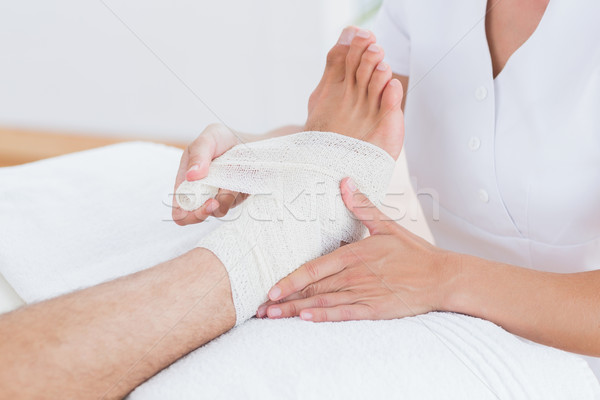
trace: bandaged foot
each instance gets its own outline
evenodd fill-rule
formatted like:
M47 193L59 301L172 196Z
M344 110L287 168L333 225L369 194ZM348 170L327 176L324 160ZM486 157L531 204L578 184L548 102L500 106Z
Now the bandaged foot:
M369 46L373 41L372 37L355 36L351 43L342 40L331 50L323 79L311 97L306 132L237 146L212 162L207 178L196 181L184 181L177 190L176 199L182 209L191 211L201 206L207 199L216 195L219 188L251 194L238 211L236 218L227 220L216 230L202 239L198 245L211 251L222 261L229 275L236 315L236 326L255 314L258 306L267 300L267 292L274 284L304 263L336 249L341 243L359 240L365 233L363 226L351 216L341 200L339 186L341 180L348 175L356 182L358 189L377 203L385 194L402 143L403 127L400 105L402 90L398 81L391 81L389 66L379 64L383 54Z

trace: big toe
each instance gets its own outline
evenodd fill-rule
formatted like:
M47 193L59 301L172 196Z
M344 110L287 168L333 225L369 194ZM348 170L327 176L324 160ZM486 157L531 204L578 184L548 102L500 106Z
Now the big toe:
M396 159L399 155L402 148L404 136L404 122L401 104L402 104L403 92L402 84L396 79L391 79L384 89L381 98L381 104L378 115L378 123L373 131L369 141L377 145L387 151L390 155Z
M401 111L401 106L403 95L403 90L402 85L398 79L392 79L385 87L382 95L380 113L387 113L397 111Z

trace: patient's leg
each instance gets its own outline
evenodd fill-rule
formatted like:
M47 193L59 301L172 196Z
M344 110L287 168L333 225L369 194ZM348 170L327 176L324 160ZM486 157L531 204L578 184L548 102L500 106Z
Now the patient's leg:
M0 368L0 399L30 398L67 399L100 398L121 398L144 381L179 358L234 326L235 316L226 272L216 257L205 249L195 249L177 258L141 272L40 303L31 305L0 316L0 358L3 364Z
M138 273L54 299L26 307L0 317L0 353L5 366L0 369L0 398L121 398L142 382L182 356L233 327L236 320L228 276L222 263L209 251L199 248L168 262ZM323 80L311 100L308 122L308 129L341 132L369 141L396 157L401 149L402 121L400 103L402 92L400 85L389 81L392 71L375 69L382 53L365 50L374 38L357 36L350 47L339 44L332 50Z

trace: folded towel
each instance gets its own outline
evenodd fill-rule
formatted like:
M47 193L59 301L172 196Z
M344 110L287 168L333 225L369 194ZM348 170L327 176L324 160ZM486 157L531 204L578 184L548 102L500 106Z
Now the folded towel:
M529 398L551 399L555 398L600 399L600 386L583 360L575 355L524 341L491 323L474 318L448 313L434 313L428 315L391 321L370 321L316 324L293 319L274 321L252 320L194 352L151 379L131 394L132 399L267 398L457 398L464 399ZM170 221L170 195L181 151L164 146L144 143L128 143L64 156L27 165L0 169L0 225L4 229L0 239L0 271L26 302L37 301L137 271L174 257L192 248L201 236L220 224L214 221L181 228Z
M132 142L81 152L14 167L0 168L0 223L3 233L0 237L0 271L26 303L41 300L141 270L172 258L193 248L200 237L221 223L217 220L185 227L178 226L171 220L171 198L181 150L159 144Z

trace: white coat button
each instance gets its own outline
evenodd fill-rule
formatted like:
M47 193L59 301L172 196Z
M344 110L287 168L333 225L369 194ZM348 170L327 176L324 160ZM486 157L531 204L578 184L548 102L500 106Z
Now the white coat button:
M468 146L470 150L475 151L479 149L481 144L481 142L479 138L474 136L475 137L471 137L469 141Z
M483 189L480 189L478 193L479 194L479 198L482 202L487 203L489 202L489 196L487 191Z
M475 92L475 96L477 100L482 101L486 99L488 95L488 91L485 86L481 86L477 88Z

